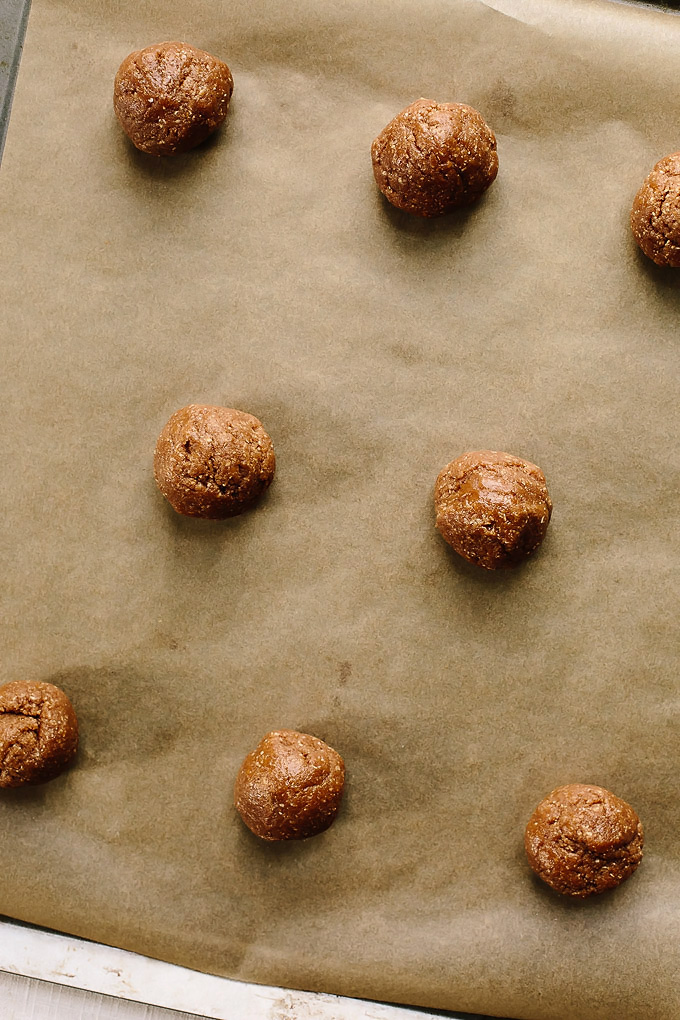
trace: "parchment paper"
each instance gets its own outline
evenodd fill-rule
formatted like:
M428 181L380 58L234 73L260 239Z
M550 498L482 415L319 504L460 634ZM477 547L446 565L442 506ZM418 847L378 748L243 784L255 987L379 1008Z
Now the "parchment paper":
M2 321L2 680L32 677L64 686L82 721L82 750L77 768L45 788L0 796L0 911L193 967L248 980L536 1020L668 1020L680 1015L677 618L680 517L678 279L639 256L627 229L632 196L655 161L679 147L680 21L668 15L595 2L502 0L503 12L472 0L314 0L173 3L34 0L1 179ZM468 102L482 111L498 135L501 174L483 201L468 213L427 224L395 212L377 194L370 167L370 140L399 109L419 96ZM175 516L154 488L150 463L157 434L172 411L190 401L244 408L261 418L277 446L278 476L261 508L229 523L199 522ZM432 487L439 468L470 447L504 449L536 461L547 475L556 510L544 547L523 569L495 575L466 566L433 530ZM232 112L217 139L185 157L158 162L135 152L111 112L112 75L129 50L172 37L188 40L226 59L236 78ZM531 877L521 848L525 822L538 801L555 786L572 781L598 782L633 803L647 828L646 858L634 878L612 894L577 904L560 899ZM295 727L322 737L345 756L348 796L336 825L323 836L295 845L264 845L246 831L230 805L233 779L244 754L272 727Z

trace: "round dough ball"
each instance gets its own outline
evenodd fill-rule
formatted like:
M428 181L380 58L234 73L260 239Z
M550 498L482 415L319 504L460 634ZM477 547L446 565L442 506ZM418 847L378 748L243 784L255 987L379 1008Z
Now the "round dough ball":
M311 735L289 730L277 730L267 734L253 751L247 755L239 771L235 785L235 806L244 822L255 835L269 841L303 839L313 836L327 829L335 819L343 793L345 772L344 761L338 753L321 740Z
M204 51L182 42L163 42L132 53L121 63L114 81L114 110L125 132L137 148L144 152L157 156L179 154L197 146L218 128L225 119L233 89L232 75L226 64Z
M631 224L634 238L645 255L661 266L680 267L680 152L676 152L658 162L643 183L634 200L631 215Z
M445 539L462 557L486 569L495 569L515 566L531 554L544 538L552 512L552 504L542 471L534 464L503 452L477 451L466 453L446 466L436 480L434 497L437 528Z
M643 829L636 812L627 803L601 787L589 785L573 784L556 789L540 803L529 820L525 835L525 849L530 866L539 877L559 893L576 897L585 897L617 886L634 872L641 861L643 848Z
M434 217L475 202L496 178L498 167L495 137L479 112L464 104L439 103L425 99L420 99L403 110L386 126L373 142L371 151L374 175L379 188L391 204L409 213L424 217Z
M63 691L50 683L19 680L0 686L0 788L42 784L54 778L64 771L76 755L78 744L78 722L71 702Z
M240 410L213 406L189 405L175 412L163 428L157 441L154 459L154 476L160 491L178 513L188 516L212 519L221 519L239 515L253 506L272 482L275 470L275 456L272 441L257 418Z

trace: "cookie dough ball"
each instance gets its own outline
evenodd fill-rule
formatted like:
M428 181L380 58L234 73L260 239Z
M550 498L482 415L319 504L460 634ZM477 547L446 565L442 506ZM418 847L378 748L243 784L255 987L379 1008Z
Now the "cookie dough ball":
M556 789L540 803L529 820L525 835L525 848L530 866L539 877L559 893L576 897L585 897L617 886L634 872L641 861L643 848L643 829L636 812L627 803L603 788L591 785L573 784Z
M475 202L492 183L499 171L495 137L479 112L464 104L439 103L425 99L420 99L403 110L386 126L373 142L371 151L374 175L379 188L391 204L409 213L423 217L434 217Z
M73 706L63 691L49 683L23 680L7 683L0 688L0 788L42 784L54 778L64 771L76 755L78 744L78 724Z
M515 566L531 554L544 538L552 512L552 504L543 473L536 465L506 453L490 451L467 452L446 466L436 480L434 497L437 528L445 539L462 557L486 569L497 569Z
M175 510L186 516L221 519L239 515L253 506L272 482L275 470L275 456L272 441L257 418L243 411L216 406L188 405L173 414L161 432L156 444L154 460L154 476L159 489Z
M676 152L658 162L643 183L635 198L631 214L631 224L634 238L645 255L661 266L680 267L680 152Z
M144 152L158 156L179 154L197 146L218 128L225 119L233 89L232 75L226 64L204 51L182 42L164 42L132 53L120 65L114 84L114 110L125 132L137 148Z
M235 806L247 826L256 835L268 841L305 839L326 830L336 818L343 792L345 771L343 759L338 753L321 740L311 735L289 730L277 730L267 734L255 749L247 755L239 771L235 785Z

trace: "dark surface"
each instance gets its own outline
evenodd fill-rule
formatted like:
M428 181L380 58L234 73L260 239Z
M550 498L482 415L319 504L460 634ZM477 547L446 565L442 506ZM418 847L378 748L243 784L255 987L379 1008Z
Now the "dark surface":
M0 0L0 160L2 154L21 51L30 4L30 0Z

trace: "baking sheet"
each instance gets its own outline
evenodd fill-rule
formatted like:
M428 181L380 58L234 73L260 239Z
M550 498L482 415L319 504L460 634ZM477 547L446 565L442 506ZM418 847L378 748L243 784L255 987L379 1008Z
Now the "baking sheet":
M678 147L678 103L671 87L680 69L680 22L660 13L574 0L502 0L503 11L472 0L361 0L168 4L34 0L0 181L2 340L2 661L5 680L27 677L60 683L75 702L84 735L78 768L42 790L5 792L0 800L1 912L203 970L252 981L537 1020L665 1020L678 1015L677 689L678 517L678 277L647 264L628 237L627 214L636 188L655 160ZM398 109L420 96L469 102L483 112L499 138L500 176L481 203L467 213L428 224L386 207L372 182L369 142ZM156 435L172 410L194 400L240 407L261 417L277 446L278 476L260 509L228 523L177 518L155 490L150 464ZM556 507L544 547L525 567L497 576L470 568L450 553L433 528L432 485L443 463L472 447L507 449L541 465ZM198 151L168 162L142 156L122 138L109 105L113 74L129 50L165 38L184 38L226 59L235 75L233 107L224 131ZM633 803L646 825L647 853L638 874L613 894L586 903L563 902L529 877L522 850L523 826L540 797L570 780L600 783ZM342 752L348 767L348 797L333 829L306 843L269 847L252 838L232 813L231 786L242 757L268 729L283 725L315 733Z
M0 160L2 155L16 76L18 69L29 7L29 0L4 0L0 10Z

